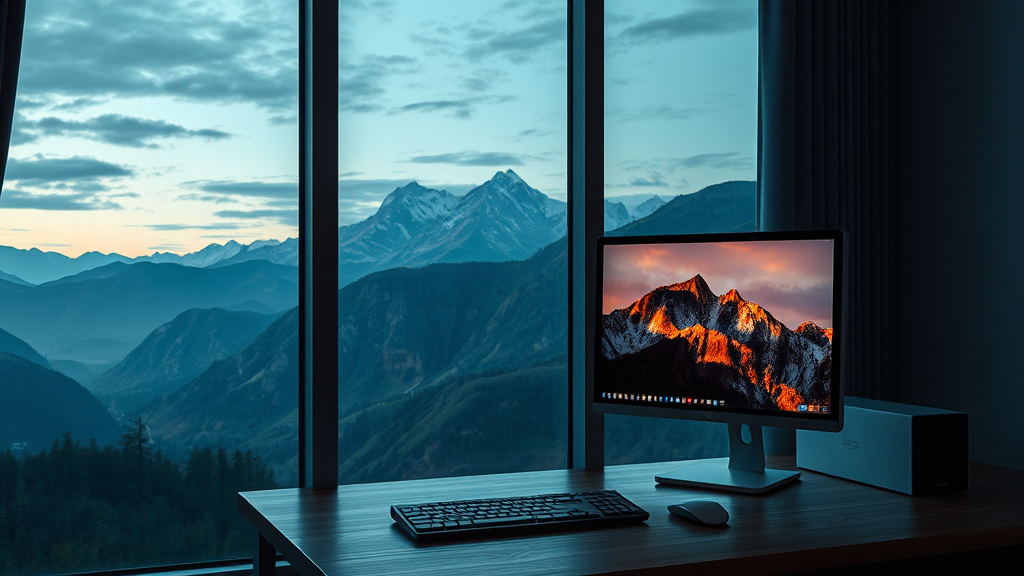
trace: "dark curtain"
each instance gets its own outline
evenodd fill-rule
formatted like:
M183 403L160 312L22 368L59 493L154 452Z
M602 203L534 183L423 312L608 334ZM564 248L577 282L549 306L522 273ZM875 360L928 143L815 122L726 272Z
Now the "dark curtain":
M0 0L0 163L0 175L5 174L10 143L23 35L25 10L25 0ZM2 193L2 180L0 180L0 193Z
M760 133L758 221L760 230L827 229L838 228L846 231L849 249L847 276L848 309L844 313L846 342L842 368L846 394L888 400L893 250L892 167L890 81L890 9L887 0L760 0Z

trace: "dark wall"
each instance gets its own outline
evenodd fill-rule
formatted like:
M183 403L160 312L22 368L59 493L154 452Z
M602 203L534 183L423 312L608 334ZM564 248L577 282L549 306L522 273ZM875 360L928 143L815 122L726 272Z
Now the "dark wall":
M1024 0L896 0L893 5L894 45L893 63L895 142L895 310L892 400L964 411L970 415L972 459L1024 470L1024 193Z

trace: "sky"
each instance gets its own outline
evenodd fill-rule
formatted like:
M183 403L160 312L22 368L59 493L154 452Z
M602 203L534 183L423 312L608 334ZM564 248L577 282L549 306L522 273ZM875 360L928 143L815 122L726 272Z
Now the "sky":
M759 304L792 330L809 319L823 328L832 327L832 240L801 240L795 241L746 242L690 244L664 244L610 245L605 247L605 257L602 310L605 314L627 306L658 287L685 281L700 273L714 294L720 296L735 288L745 300Z
M272 0L172 1L34 0L28 4L11 147L0 204L0 244L23 248L36 247L75 256L93 250L135 256L159 251L186 252L234 238L240 242L297 235L297 12L290 3Z
M606 0L605 125L605 167L606 197L653 192L666 199L675 195L696 192L709 185L732 180L756 180L757 80L757 2L753 0Z
M94 250L136 256L157 251L190 252L212 243L291 237L297 234L297 23L293 3L279 0L74 0L35 0L29 4L10 157L0 203L0 245L58 251L71 256ZM510 167L543 194L566 199L566 17L564 0L341 0L339 52L339 221L343 226L369 217L388 193L412 180L460 195ZM606 1L606 195L657 193L665 199L725 180L753 179L756 123L756 2Z
M367 218L389 192L411 180L460 195L491 178L496 172L511 168L533 187L553 198L566 200L567 52L566 2L562 0L482 1L458 0L405 0L397 2L342 2L340 9L340 119L339 123L340 219L342 224Z

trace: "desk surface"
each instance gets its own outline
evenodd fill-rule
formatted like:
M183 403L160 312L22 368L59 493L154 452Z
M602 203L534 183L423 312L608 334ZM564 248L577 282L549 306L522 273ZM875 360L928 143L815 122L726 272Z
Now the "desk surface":
M801 481L766 495L756 496L657 486L652 477L682 463L659 463L610 467L600 470L562 470L342 486L335 489L289 489L240 493L238 510L301 574L521 574L678 573L678 566L689 566L707 574L732 573L761 574L810 569L1024 544L1024 473L972 462L970 491L941 497L911 497L802 470ZM388 512L391 504L535 494L613 488L652 514L646 525L429 545L417 545L394 526ZM732 517L728 528L700 527L670 515L665 506L693 499L716 499L726 507Z

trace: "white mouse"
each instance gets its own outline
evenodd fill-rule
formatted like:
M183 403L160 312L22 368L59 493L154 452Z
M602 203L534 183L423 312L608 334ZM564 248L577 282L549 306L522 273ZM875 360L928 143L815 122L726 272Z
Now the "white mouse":
M698 500L685 502L681 504L668 506L668 511L675 515L699 524L709 526L718 526L727 524L729 519L728 511L718 502L709 500Z

